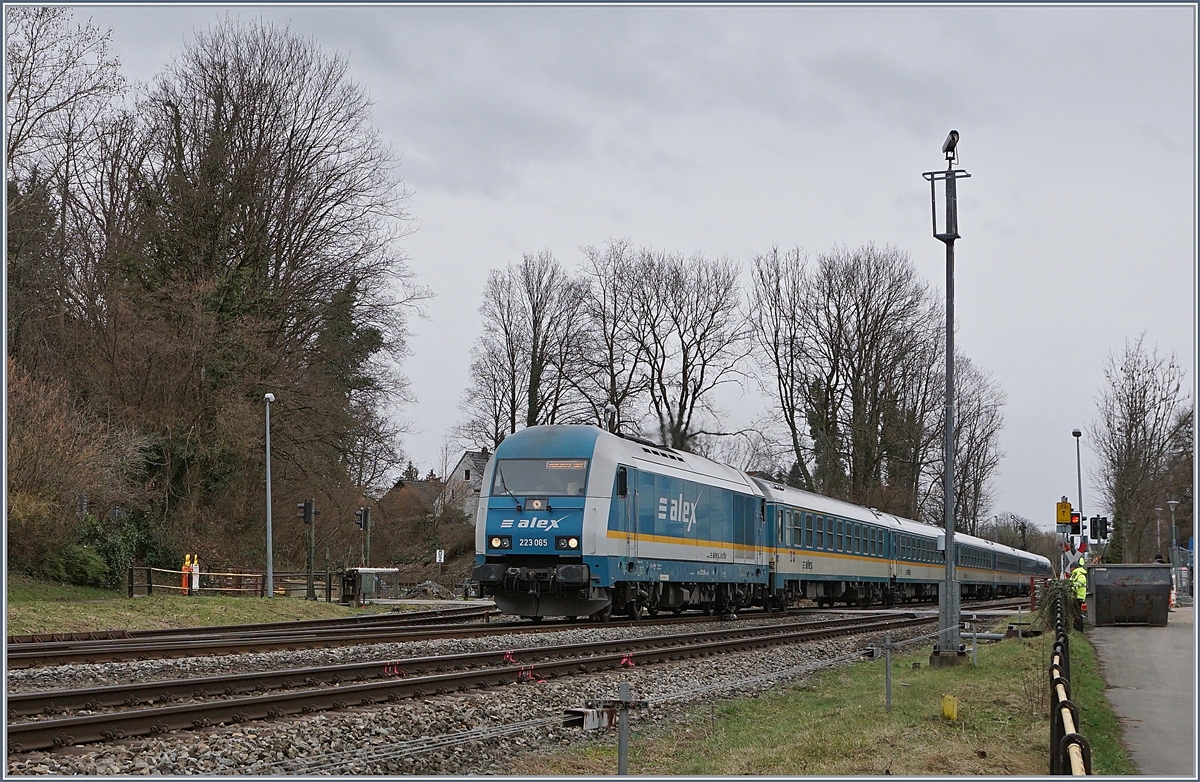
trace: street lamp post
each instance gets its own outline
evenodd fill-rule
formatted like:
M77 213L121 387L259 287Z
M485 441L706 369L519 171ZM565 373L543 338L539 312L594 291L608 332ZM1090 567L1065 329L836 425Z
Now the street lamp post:
M1082 496L1081 466L1080 447L1081 430L1076 428L1071 432L1076 441L1077 461L1077 489L1078 511L1080 518L1081 533L1080 538L1080 546L1082 543L1082 528L1085 518L1083 509ZM1084 555L1080 552L1080 560L1082 561ZM1070 536L1068 533L1068 543Z
M268 393L264 395L265 409L266 495L266 577L265 591L267 597L273 597L273 560L271 462L270 421L270 403L275 400L274 394Z
M1170 552L1171 564L1177 590L1182 590L1182 586L1179 579L1179 562L1175 520L1175 510L1180 501L1171 499L1167 501L1171 515L1171 547Z
M1156 519L1156 554L1161 556L1161 525L1163 508L1159 507L1155 507Z
M957 159L958 131L951 130L941 149L948 164L944 171L925 172L921 175L931 184L931 202L934 237L946 245L946 376L945 381L944 482L945 569L944 580L939 590L939 639L930 664L957 664L961 647L959 630L960 616L960 590L955 575L954 516L954 298L954 241L958 238L956 180L971 176L966 171L953 169ZM938 232L937 223L936 184L939 180L945 184L945 223L943 232Z
M1082 521L1084 516L1082 498L1081 466L1080 451L1080 447L1081 429L1073 429L1072 434L1076 440L1077 452L1077 496L1079 504L1078 512Z

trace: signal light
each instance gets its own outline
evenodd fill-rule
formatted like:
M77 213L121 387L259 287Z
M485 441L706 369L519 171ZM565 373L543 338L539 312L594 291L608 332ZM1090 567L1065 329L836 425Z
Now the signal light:
M303 518L305 525L313 523L315 515L319 515L319 511L315 507L315 501L311 498L297 504L298 511L296 516Z
M362 530L367 530L370 525L370 507L362 507L355 512L355 524Z
M1077 536L1081 534L1081 521L1079 512L1074 511L1071 513L1070 530L1070 534Z

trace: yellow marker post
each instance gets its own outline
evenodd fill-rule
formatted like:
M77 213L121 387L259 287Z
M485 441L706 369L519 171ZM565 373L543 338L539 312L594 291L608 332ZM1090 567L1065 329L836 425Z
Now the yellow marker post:
M950 695L942 695L942 709L943 717L951 721L957 721L958 702L956 696Z

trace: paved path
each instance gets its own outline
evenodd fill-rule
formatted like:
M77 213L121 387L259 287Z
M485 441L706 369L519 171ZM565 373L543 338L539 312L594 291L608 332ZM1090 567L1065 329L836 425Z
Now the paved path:
M1087 637L1097 652L1108 687L1106 694L1125 726L1125 739L1133 762L1142 774L1153 776L1182 776L1195 779L1195 627L1193 606L1172 609L1166 627L1137 626L1089 627Z

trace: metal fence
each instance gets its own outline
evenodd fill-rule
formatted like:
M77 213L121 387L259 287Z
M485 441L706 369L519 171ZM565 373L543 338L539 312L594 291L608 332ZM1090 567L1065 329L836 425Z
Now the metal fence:
M141 566L128 568L127 597L157 594L204 596L220 595L231 596L263 597L267 595L266 577L264 572L208 572L192 573L179 570ZM273 575L273 594L278 597L305 597L307 593L307 571L276 571ZM402 581L396 578L381 578L376 583L377 591L367 598L400 599L413 596L414 592L429 592L420 588L427 582ZM328 602L341 601L343 580L341 571L320 571L315 574L315 591L317 598ZM455 583L435 582L441 596L452 595L457 598L470 593L470 585L463 582Z

